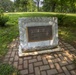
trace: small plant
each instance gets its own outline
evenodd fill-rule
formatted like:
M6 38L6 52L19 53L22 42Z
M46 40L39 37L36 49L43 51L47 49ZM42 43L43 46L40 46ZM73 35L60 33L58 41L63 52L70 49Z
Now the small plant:
M19 75L19 72L12 66L8 64L0 64L0 75Z
M4 15L2 10L0 10L0 26L3 27L7 24L6 23L9 19L9 17Z
M76 67L76 58L75 59L74 57L73 62Z

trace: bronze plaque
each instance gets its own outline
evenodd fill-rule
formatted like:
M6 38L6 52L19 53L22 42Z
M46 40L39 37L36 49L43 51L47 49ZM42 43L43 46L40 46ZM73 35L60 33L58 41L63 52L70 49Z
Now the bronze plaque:
M52 26L33 26L31 27L27 27L28 33L28 42L33 42L40 41L51 40L52 38Z

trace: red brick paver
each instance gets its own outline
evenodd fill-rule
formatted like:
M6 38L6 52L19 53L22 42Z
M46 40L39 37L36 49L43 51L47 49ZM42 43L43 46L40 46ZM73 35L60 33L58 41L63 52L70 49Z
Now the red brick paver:
M8 53L6 55L3 62L6 63L8 63L12 65L17 68L20 72L21 75L76 75L76 69L72 61L74 56L75 57L76 57L75 55L76 49L75 49L69 44L62 41L59 42L59 44L61 48L63 51L50 53L34 56L20 57L18 55L18 50L19 42L17 38L16 40L15 40L10 44Z

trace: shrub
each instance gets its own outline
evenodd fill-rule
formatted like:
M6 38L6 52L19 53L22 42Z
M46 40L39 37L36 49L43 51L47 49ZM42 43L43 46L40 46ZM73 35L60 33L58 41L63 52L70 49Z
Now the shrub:
M58 18L58 22L59 26L65 26L65 21L67 18L65 14L61 14L59 15L60 14L56 15Z
M0 26L3 27L7 24L6 23L9 19L9 17L4 15L2 11L0 9Z
M12 66L8 64L0 64L0 75L19 75L19 72Z
M72 26L76 27L76 17L74 16L69 16L66 14L57 14L56 17L58 17L58 25L60 26L67 27L71 26L72 28Z

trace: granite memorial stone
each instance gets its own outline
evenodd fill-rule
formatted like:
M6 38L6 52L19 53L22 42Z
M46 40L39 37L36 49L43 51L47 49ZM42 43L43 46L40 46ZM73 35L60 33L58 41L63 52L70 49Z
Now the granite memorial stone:
M48 51L48 49L50 49L49 52L56 51L51 48L59 47L58 46L58 28L57 17L28 17L24 18L20 18L19 21L19 25L20 39L19 52L19 56L28 55L23 53L26 53L26 51L34 51L35 49L36 52L34 53L38 52L36 50L39 50L39 52L42 51L43 53ZM59 49L60 48L57 48L57 52ZM32 53L28 54L31 55L32 55Z

